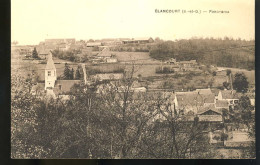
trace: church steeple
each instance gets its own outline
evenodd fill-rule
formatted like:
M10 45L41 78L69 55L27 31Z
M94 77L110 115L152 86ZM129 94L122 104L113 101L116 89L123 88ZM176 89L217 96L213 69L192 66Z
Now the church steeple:
M45 91L47 88L50 89L54 88L55 82L57 79L56 70L56 66L55 68L54 62L52 58L52 54L50 51L49 53L46 67L45 68Z

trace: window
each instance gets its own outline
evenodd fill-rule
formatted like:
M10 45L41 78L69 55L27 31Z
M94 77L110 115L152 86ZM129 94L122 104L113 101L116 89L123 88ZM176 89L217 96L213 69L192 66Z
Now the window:
M51 71L48 71L48 76L51 76Z

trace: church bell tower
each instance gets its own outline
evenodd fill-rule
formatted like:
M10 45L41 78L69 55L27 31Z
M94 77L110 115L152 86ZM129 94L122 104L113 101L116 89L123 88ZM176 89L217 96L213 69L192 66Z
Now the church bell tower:
M45 68L45 90L48 89L53 89L55 84L55 82L57 79L56 70L56 66L55 68L54 62L52 58L52 54L50 51L49 53L46 67Z

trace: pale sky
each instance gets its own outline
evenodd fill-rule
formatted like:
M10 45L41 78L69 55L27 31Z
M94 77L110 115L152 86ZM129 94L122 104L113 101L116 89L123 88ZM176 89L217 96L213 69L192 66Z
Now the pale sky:
M47 38L73 38L86 40L91 38L95 39L112 38L159 37L166 40L185 39L193 37L219 37L223 38L225 36L244 39L255 39L255 4L254 0L11 0L11 41L15 40L22 44L37 44ZM155 9L206 10L228 10L229 14L217 13L213 14L211 13L192 14L188 13L184 14L180 13L155 13Z

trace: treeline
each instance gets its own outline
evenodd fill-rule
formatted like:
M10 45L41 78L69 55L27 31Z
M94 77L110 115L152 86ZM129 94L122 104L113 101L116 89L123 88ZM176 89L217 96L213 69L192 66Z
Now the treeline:
M214 65L224 67L229 67L249 69L250 70L255 68L255 40L248 41L237 39L238 40L231 39L226 37L225 39L215 39L211 38L201 39L195 39L172 41L162 41L152 46L150 50L150 56L155 59L160 60L167 60L171 58L175 58L180 61L189 60L196 60L200 63L206 65Z
M77 56L78 54L82 53L81 50L75 50L61 51L56 49L52 51L53 56L63 60L67 60L73 62L86 62L88 58L87 59L87 54L86 54L81 57Z
M124 44L116 46L110 48L110 50L114 51L125 52L125 51L128 52L149 52L150 48L151 50L152 44L142 44L134 43L132 44Z
M74 69L69 67L70 66L66 63L65 62L64 72L63 70L63 75L59 77L59 79L68 80L78 80L83 79L84 76L83 73L82 69L79 65L77 68L75 72L74 73Z
M87 76L88 75L102 74L101 73L103 74L108 73L124 73L124 71L125 71L123 67L118 67L111 70L103 70L96 68L86 67Z
M163 66L165 67L157 67L155 72L158 74L167 74L174 73L174 69L169 67Z

